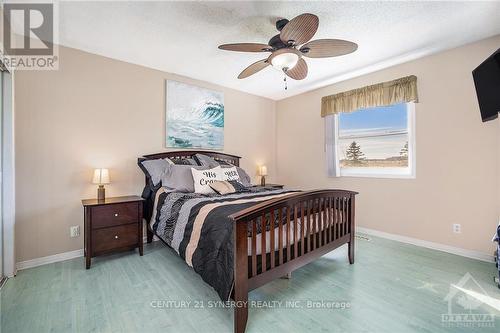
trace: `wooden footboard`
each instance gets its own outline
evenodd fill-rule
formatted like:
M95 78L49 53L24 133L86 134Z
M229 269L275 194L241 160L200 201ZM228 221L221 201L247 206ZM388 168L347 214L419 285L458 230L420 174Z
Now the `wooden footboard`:
M275 279L283 276L348 242L348 251L350 264L354 263L355 198L356 192L341 190L319 190L296 193L288 196L263 202L247 209L241 211L230 216L235 222L234 235L235 239L234 264L234 290L233 297L236 305L234 312L234 332L241 333L245 331L248 315L248 292L265 284ZM258 233L258 223L262 232ZM256 243L259 237L260 245Z

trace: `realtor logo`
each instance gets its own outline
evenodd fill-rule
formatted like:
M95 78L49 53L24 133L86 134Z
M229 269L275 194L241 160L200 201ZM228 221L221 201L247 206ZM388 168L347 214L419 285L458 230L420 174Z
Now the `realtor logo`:
M43 3L11 3L4 5L4 18L3 22L4 38L4 50L7 55L53 55L53 4ZM23 45L19 47L15 47L11 38L14 31L12 31L12 24L14 15L21 20L22 27ZM32 46L31 39L33 39L44 45L44 47L38 47Z
M441 315L442 325L448 327L464 327L468 328L477 327L495 327L495 315L487 312L479 307L484 304L495 307L500 301L494 298L490 297L478 282L474 278L470 273L466 273L457 284L451 284L449 292L444 299L448 304L448 313Z
M37 70L48 70L57 69L57 57L54 36L55 38L55 4L51 3L5 3L2 8L3 15L2 54L1 60L8 69Z

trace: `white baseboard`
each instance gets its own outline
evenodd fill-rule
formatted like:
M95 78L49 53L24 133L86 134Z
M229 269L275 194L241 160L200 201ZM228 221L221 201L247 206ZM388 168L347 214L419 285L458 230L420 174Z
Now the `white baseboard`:
M30 260L19 262L16 265L17 270L21 270L39 266L52 263L63 261L80 257L82 257L84 253L84 249L76 250L44 257L32 259Z
M477 251L464 249L447 245L432 242L409 237L395 234L388 233L372 229L360 227L356 227L356 231L362 233L396 241L409 244L453 254L465 257L479 260L489 262L494 262L494 258L493 254L489 254Z
M67 252L39 258L37 258L25 261L19 262L16 265L16 270L21 270L39 266L52 263L68 260L80 257L83 257L84 253L83 249L76 250ZM160 239L156 236L154 236L153 241L157 241ZM143 240L144 244L146 244L147 240L145 236Z

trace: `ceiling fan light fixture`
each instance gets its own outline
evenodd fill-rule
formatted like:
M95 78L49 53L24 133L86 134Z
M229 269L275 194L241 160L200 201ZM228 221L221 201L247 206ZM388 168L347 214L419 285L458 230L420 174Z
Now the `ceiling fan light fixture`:
M271 63L273 67L281 71L285 69L288 70L292 69L297 63L299 59L299 55L295 53L291 52L285 52L287 53L282 53L275 56L271 59Z
M306 78L308 73L308 68L305 58L327 58L345 55L356 51L358 47L356 43L345 40L337 39L321 39L311 40L317 31L319 23L319 17L310 13L305 13L295 17L289 21L285 19L276 20L276 27L279 33L271 38L267 44L255 43L237 43L220 45L219 49L231 51L246 52L272 52L269 56L254 63L245 68L238 76L238 79L243 79L255 74L267 67L271 66L282 74L286 83L286 77L296 80L302 80Z

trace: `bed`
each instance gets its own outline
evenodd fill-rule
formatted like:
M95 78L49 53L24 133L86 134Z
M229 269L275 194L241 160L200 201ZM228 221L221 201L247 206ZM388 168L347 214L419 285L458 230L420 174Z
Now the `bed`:
M327 190L301 191L282 189L250 188L245 192L222 195L207 195L170 191L160 187L153 192L143 192L145 218L147 222L147 242L151 242L154 235L174 250L211 286L215 289L223 301L234 300L234 332L244 333L248 317L248 292L273 280L284 276L344 244L348 244L349 263L354 264L355 192L343 190ZM199 153L209 156L218 162L238 166L240 157L219 152L199 151L174 151L143 156L139 161L166 158L171 160L191 158Z

